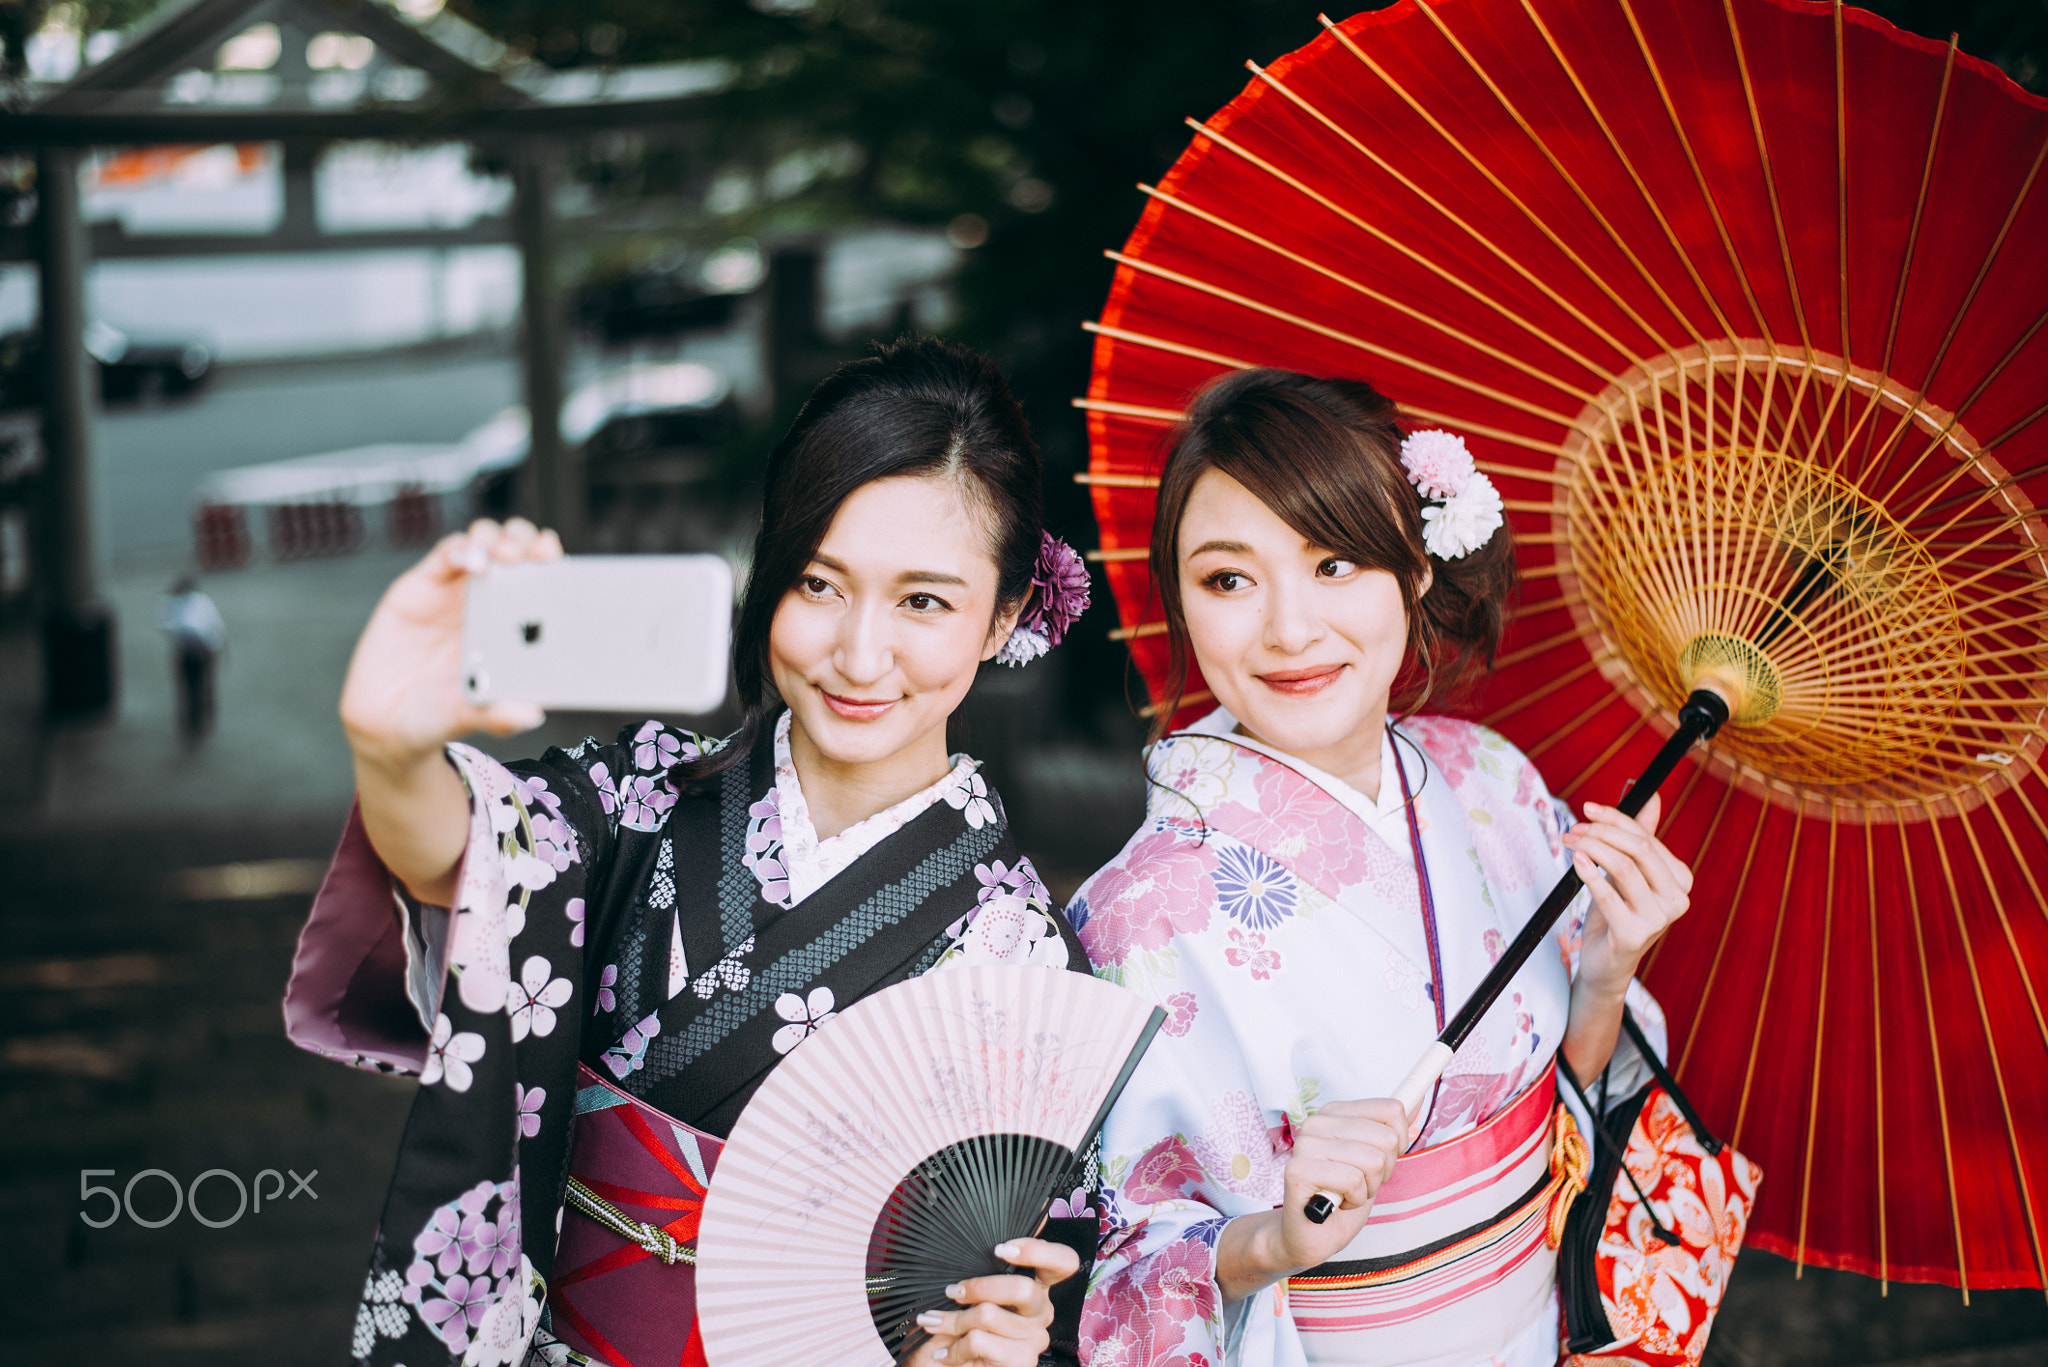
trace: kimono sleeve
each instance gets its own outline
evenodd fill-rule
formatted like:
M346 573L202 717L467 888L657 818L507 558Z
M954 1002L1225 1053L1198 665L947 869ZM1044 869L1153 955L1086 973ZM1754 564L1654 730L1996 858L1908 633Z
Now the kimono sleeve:
M1231 1077L1226 1053L1209 1055L1162 1034L1140 1064L1105 1126L1100 1194L1101 1237L1081 1319L1081 1361L1112 1361L1137 1367L1183 1367L1198 1360L1223 1363L1226 1326L1215 1266L1217 1244L1230 1218L1272 1208L1278 1193L1231 1191L1234 1169L1205 1163L1196 1148L1204 1146L1212 1116L1197 1113L1200 1099L1213 1098L1224 1107L1237 1101L1256 1118L1248 1078ZM1259 1124L1258 1149L1268 1149L1264 1126Z
M1232 988L1222 963L1194 937L1175 934L1163 944L1149 933L1163 927L1151 914L1180 904L1177 860L1188 859L1186 841L1136 842L1079 891L1068 909L1100 977L1120 981L1135 954L1173 959L1173 974L1141 990L1171 1012L1108 1117L1102 1141L1101 1239L1081 1319L1082 1361L1145 1367L1184 1367L1225 1362L1227 1343L1274 1316L1275 1296L1270 1289L1224 1310L1215 1267L1218 1242L1230 1219L1273 1209L1283 1197L1286 1122L1270 1126L1247 1054L1273 1042L1241 1038L1231 1019ZM1243 1359L1285 1364L1297 1360L1265 1342L1263 1356Z
M415 901L380 861L353 809L299 940L283 1003L288 1038L304 1049L372 1070L418 1073L426 1066L452 963L459 990L467 1004L502 1003L510 982L509 943L520 932L533 893L567 875L581 887L605 866L621 824L652 830L677 799L666 766L710 748L703 740L649 722L625 729L611 746L588 740L570 750L551 749L538 759L502 764L468 745L450 744L447 754L470 798L469 833L458 871L455 911ZM561 900L574 945L583 945L587 901L573 894Z

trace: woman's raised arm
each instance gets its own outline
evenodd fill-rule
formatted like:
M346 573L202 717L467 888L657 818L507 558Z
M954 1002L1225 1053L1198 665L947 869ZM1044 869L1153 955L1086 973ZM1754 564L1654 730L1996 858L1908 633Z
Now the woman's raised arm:
M341 696L340 716L353 752L358 801L365 831L383 864L421 901L446 906L454 895L457 869L468 834L469 797L443 752L447 742L478 730L506 736L540 724L539 707L506 701L480 707L466 699L461 688L463 621L469 580L495 563L556 559L563 553L556 535L517 518L503 525L484 520L446 538L386 590L356 646Z

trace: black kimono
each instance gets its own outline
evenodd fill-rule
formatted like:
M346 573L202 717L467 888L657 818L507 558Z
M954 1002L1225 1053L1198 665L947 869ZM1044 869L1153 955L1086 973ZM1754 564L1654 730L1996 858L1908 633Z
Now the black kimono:
M800 901L791 892L779 793L794 791L793 768L776 781L787 718L699 796L679 798L668 769L716 744L651 722L509 767L461 744L449 751L471 794L470 834L452 910L417 906L400 895L353 816L301 939L285 1003L288 1033L302 1047L358 1065L422 1077L381 1220L351 1349L356 1362L509 1364L587 1360L554 1338L545 1300L562 1220L585 1218L564 1208L578 1064L668 1115L722 1138L770 1069L831 1013L880 988L952 962L1033 962L1087 972L1086 955L1010 836L1000 802L965 760L939 785L856 829L875 842ZM1080 1275L1056 1290L1055 1357L1073 1358ZM1093 1219L1069 1218L1045 1233L1078 1245L1085 1271L1094 1245Z

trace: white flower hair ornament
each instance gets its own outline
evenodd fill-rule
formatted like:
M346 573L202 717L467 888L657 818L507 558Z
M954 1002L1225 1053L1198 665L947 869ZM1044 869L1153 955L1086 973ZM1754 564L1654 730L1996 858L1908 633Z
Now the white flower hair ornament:
M1079 554L1052 534L1042 532L1041 547L1027 601L1011 632L993 658L1012 667L1024 665L1041 656L1058 643L1089 605L1090 591L1088 571Z
M1488 476L1478 471L1463 439L1447 431L1432 429L1410 433L1401 444L1401 462L1410 480L1427 501L1422 509L1425 545L1429 553L1442 561L1460 558L1484 546L1503 523L1504 504Z

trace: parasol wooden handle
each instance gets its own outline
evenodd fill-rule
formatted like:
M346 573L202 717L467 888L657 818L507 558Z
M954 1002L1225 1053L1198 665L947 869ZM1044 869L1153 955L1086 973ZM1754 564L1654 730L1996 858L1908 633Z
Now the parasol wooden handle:
M1555 923L1585 885L1576 872L1568 869L1479 985L1437 1038L1455 1052L1554 927ZM1712 687L1694 690L1678 716L1679 725L1638 779L1615 806L1626 815L1636 817L1694 743L1713 736L1730 717L1729 701Z
M1412 1133L1422 1118L1425 1099L1453 1058L1455 1051L1441 1040L1432 1043L1394 1092L1392 1096L1402 1104Z
M1411 1134L1421 1118L1425 1098L1454 1056L1454 1051L1440 1040L1432 1043L1394 1092L1393 1097L1401 1103ZM1318 1190L1306 1204L1303 1212L1311 1223L1322 1224L1341 1206L1342 1198L1337 1193Z
M1482 981L1394 1093L1407 1110L1412 1128L1420 1122L1423 1101L1458 1049L1523 966L1585 885L1575 871L1567 871ZM1628 816L1636 816L1696 741L1712 737L1730 717L1730 701L1716 679L1709 686L1695 689L1679 713L1679 727L1616 806ZM1303 1212L1312 1223L1323 1224L1343 1203L1340 1195L1320 1190L1307 1201Z

